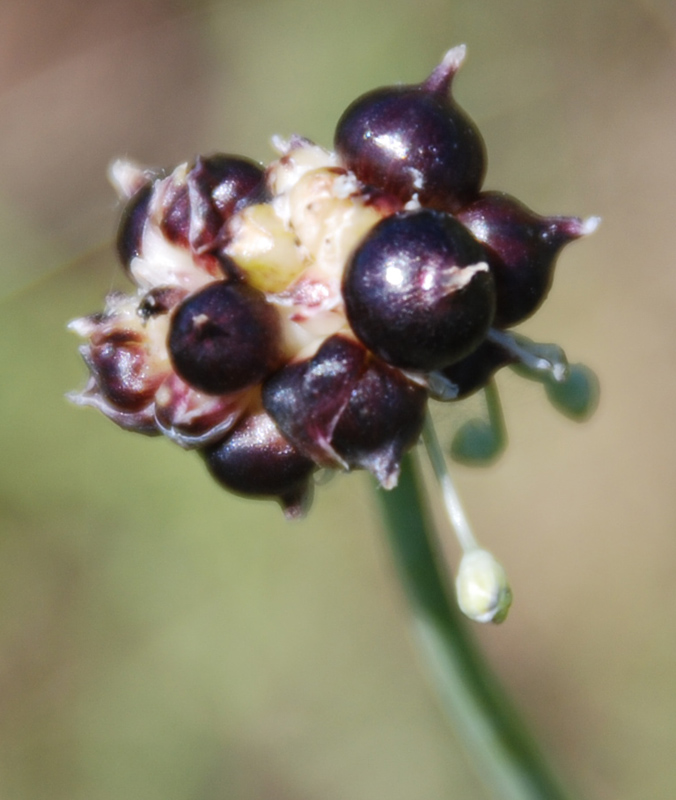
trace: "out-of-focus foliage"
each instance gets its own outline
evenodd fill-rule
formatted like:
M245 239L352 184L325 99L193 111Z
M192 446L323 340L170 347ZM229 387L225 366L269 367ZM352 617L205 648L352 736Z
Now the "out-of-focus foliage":
M673 262L676 17L667 0L534 3L530 0L374 0L316 4L301 0L201 3L124 0L59 2L3 0L0 18L0 446L0 796L24 800L161 800L341 800L487 796L439 712L411 647L404 608L363 475L342 476L322 488L308 520L286 525L276 506L233 499L211 482L198 458L164 442L126 435L98 415L70 407L62 396L85 379L66 320L98 309L106 290L125 283L107 246L93 258L81 257L113 235L116 210L104 169L116 155L166 167L216 149L268 160L270 134L300 132L330 146L335 120L355 95L379 85L422 80L447 47L466 41L470 55L454 86L457 98L482 127L490 154L487 187L501 186L544 214L602 215L601 230L562 255L550 300L524 332L563 344L571 360L587 362L599 372L603 392L597 417L581 427L553 412L540 387L499 374L510 444L501 460L489 470L454 469L480 538L507 567L517 598L506 625L480 632L492 660L561 766L593 798L672 800L676 786L676 648L672 578L675 551L676 284ZM445 442L464 418L462 410L442 407L437 419Z

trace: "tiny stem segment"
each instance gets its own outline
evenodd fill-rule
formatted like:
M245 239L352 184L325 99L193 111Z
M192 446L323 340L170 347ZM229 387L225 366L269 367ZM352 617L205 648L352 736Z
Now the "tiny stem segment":
M436 537L424 511L425 502L412 454L408 454L403 461L399 485L395 490L377 492L381 506L395 563L409 601L420 646L436 682L442 701L462 740L477 762L478 771L492 787L495 797L504 800L571 800L546 763L536 743L528 733L499 683L490 670L454 601L449 598L446 570L440 566Z
M438 439L434 425L428 412L423 430L423 439L433 471L442 491L442 496L447 513L463 552L468 552L479 548L479 546L470 526L468 518L464 511L458 494L449 474L445 458Z
M567 378L569 371L569 365L562 349L556 345L536 343L524 336L495 329L490 329L487 338L494 343L500 345L516 359L515 366L526 370L535 380L552 380L558 383L563 381Z
M505 449L507 441L507 434L504 416L500 399L495 379L490 379L484 388L484 393L489 424L494 433L495 439L497 443L498 453Z

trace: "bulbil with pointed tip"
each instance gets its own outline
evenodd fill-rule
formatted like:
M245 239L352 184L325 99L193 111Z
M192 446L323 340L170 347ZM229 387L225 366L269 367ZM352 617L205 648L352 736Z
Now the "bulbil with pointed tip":
M402 456L418 440L423 424L427 397L425 390L405 378L400 371L377 359L361 343L342 335L335 335L327 339L311 359L288 365L266 381L263 387L263 404L287 438L322 466L344 469L365 468L372 472L386 489L396 485Z
M533 314L544 301L552 285L555 263L562 248L568 243L596 229L599 219L557 216L543 217L532 211L519 201L504 192L484 192L470 204L455 215L476 238L486 246L490 268L495 280L496 298L495 326L507 327L517 324Z
M395 196L405 203L415 196L423 206L454 211L472 199L479 191L484 178L486 157L484 143L477 127L451 97L451 83L465 56L464 45L449 51L427 80L417 85L383 87L364 94L350 105L339 120L335 134L335 148L344 163L362 182Z

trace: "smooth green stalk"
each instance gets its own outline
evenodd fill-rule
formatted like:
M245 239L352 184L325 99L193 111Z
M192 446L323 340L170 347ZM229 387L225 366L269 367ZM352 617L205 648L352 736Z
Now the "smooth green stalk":
M447 577L437 553L436 537L425 512L425 501L413 457L410 453L404 460L398 487L391 491L378 493L396 565L410 603L417 635L447 711L467 748L475 759L479 770L500 800L570 800L573 796L564 790L546 763L537 745L525 728L497 680L487 665L465 621L449 593Z

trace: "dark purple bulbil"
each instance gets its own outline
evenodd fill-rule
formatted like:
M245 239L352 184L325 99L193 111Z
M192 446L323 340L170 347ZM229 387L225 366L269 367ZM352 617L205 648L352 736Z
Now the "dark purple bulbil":
M156 186L161 186L160 229L169 242L184 247L189 247L198 255L219 250L227 237L225 230L229 219L248 205L268 201L269 197L263 169L256 163L243 157L221 154L215 154L207 157L198 157L182 182L177 182L171 177L160 183L156 180L145 185L134 194L125 207L118 230L117 247L121 261L128 268L133 258L142 255L142 237L146 220L150 212Z
M191 215L190 243L195 252L204 252L211 249L223 239L223 225L234 215L248 205L265 202L269 199L264 172L258 164L247 159L229 155L218 154L207 157L198 157L194 166L188 174L187 181Z
M83 355L101 393L117 409L127 412L137 412L149 405L164 377L163 373L154 371L148 367L148 352L141 335L134 331L117 330L109 335L102 337L83 350Z
M585 222L577 217L544 217L536 214L510 195L499 192L485 192L455 215L469 229L476 238L486 245L491 271L494 277L496 292L496 308L494 324L498 327L507 327L517 324L535 312L545 299L551 287L556 259L563 246L586 233Z
M314 462L305 456L285 438L269 415L262 411L244 418L223 441L203 451L209 471L217 481L230 490L246 496L277 497L288 518L294 518L302 515L310 500L312 487L311 478L316 466Z
M264 172L258 164L246 158L222 154L216 154L206 157L198 157L194 165L187 174L185 183L167 188L163 201L162 230L169 240L184 246L189 246L198 254L212 251L222 245L225 238L225 226L231 217L248 205L268 201L268 196Z
M189 242L191 209L187 183L174 184L170 178L170 183L164 190L162 198L162 211L160 221L161 230L167 240L182 247L189 247Z
M423 206L453 211L473 198L479 191L484 178L486 157L483 140L475 124L451 98L450 85L463 57L452 50L448 55L456 58L445 59L426 81L419 85L384 87L367 93L352 103L339 120L335 135L336 150L346 165L364 183L391 194L406 202L415 194Z
M367 365L356 384L333 432L332 445L350 467L368 469L385 489L396 485L403 455L416 444L422 429L426 409L427 393L423 388L404 379L401 373L369 355L366 361Z
M138 190L128 202L123 211L118 230L116 244L119 257L123 266L128 270L133 258L141 254L143 232L149 209L152 193L152 184L148 183Z
M450 215L435 211L422 210L392 215L376 225L356 249L345 269L343 291L347 315L353 330L362 342L387 362L404 369L424 371L440 369L464 357L483 340L493 320L494 292L492 276L486 267L468 271L463 269L487 262L484 248Z
M325 341L312 359L289 365L269 378L263 386L263 404L285 435L305 453L321 465L336 468L365 468L370 470L386 488L395 485L402 455L417 441L422 427L426 402L426 391L406 379L401 373L374 357L360 343L341 335L334 335Z
M516 361L514 354L507 350L499 344L490 340L486 339L470 354L452 365L441 370L441 374L454 388L453 400L460 400L485 387L497 370Z
M261 292L243 283L218 281L191 295L176 309L171 324L168 344L173 365L177 373L190 385L208 394L228 394L258 383L278 366L280 357L279 346L280 324L277 311L268 303Z

